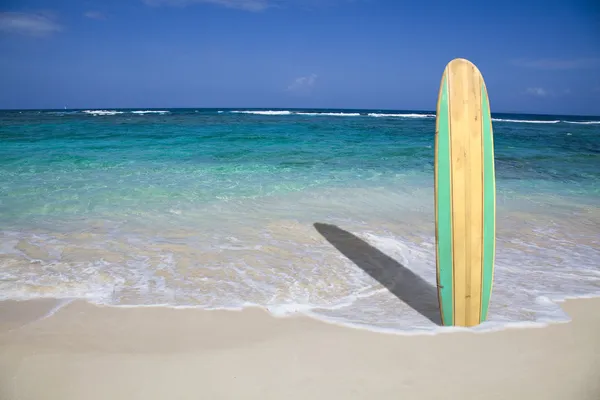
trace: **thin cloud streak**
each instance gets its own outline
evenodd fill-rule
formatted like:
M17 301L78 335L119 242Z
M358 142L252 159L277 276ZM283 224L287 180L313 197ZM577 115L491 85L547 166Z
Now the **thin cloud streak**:
M184 7L193 4L198 4L200 3L217 5L229 8L256 12L264 10L274 5L274 1L264 0L143 0L144 3L150 6L159 6L163 5Z
M13 12L0 12L0 31L11 34L17 34L29 36L46 36L63 30L63 27L52 19L43 15L27 13Z
M309 75L296 78L287 88L288 91L296 93L307 93L311 92L315 85L318 77L318 75L313 73Z
M531 88L527 88L525 92L530 95L536 96L539 97L545 97L549 95L549 93L546 89L539 87L529 87Z
M88 11L84 13L84 16L91 19L100 20L104 20L106 19L106 15L104 13L97 11Z

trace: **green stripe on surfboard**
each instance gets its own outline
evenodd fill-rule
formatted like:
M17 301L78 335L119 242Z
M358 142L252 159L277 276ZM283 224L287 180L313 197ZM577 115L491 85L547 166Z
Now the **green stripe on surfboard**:
M489 100L483 83L481 86L483 137L483 169L484 175L483 242L483 261L481 303L481 313L480 322L486 321L492 289L494 266L495 240L495 180L494 165L493 136L489 104Z
M443 80L438 119L437 156L437 161L436 165L437 171L437 225L438 238L437 242L438 250L438 294L440 302L443 325L453 325L454 320L453 311L453 266L452 243L451 166L449 112L448 76L444 76Z

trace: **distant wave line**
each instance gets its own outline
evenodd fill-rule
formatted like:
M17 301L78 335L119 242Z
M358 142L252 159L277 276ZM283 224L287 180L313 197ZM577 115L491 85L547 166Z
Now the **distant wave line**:
M85 110L81 112L88 114L96 116L102 115L105 116L121 114L125 113L124 111L110 110ZM137 110L133 111L128 111L128 113L136 114L140 115L149 114L165 114L170 113L170 111L162 110Z
M522 120L510 119L492 118L492 121L500 122L519 123L528 123L547 124L553 124L561 122L560 120Z
M246 114L279 116L284 115L292 115L315 116L331 116L354 117L365 116L365 115L358 112L318 112L300 111L278 110L234 110L230 113ZM400 114L396 113L392 114L382 113L368 113L366 116L375 117L388 117L411 118L434 118L435 114L422 114L412 113ZM219 111L220 114L223 111Z
M388 117L409 118L435 118L435 114L429 114L407 113L409 114L397 113L390 114L384 113L369 113L368 116L373 117Z
M271 116L287 116L291 115L302 116L328 116L351 117L401 118L414 118L435 119L436 115L431 113L378 113L372 112L368 113L352 112L322 112L302 111L280 110L226 110L228 111L218 110L218 114L228 113L258 115ZM493 122L514 123L541 124L552 124L563 123L585 125L599 125L600 121L596 120L586 121L550 120L527 120L503 118L492 118ZM171 113L171 111L165 110L136 110L128 111L99 109L101 110L83 110L82 113L95 116L109 116L122 114L126 113L139 115L154 114L162 115Z
M600 124L600 121L564 121L564 122L572 124L582 124L586 125L595 124Z

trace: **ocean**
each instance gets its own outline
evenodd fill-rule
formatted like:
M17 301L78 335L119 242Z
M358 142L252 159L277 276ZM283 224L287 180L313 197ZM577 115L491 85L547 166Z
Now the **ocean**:
M93 303L121 307L159 306L233 310L260 306L278 317L298 313L333 323L373 330L406 334L433 333L455 329L437 326L433 168L435 112L382 110L170 109L110 109L102 110L0 110L0 299L86 299ZM566 298L600 296L600 117L494 114L497 202L497 237L494 285L488 321L470 330L483 331L569 321L559 304Z

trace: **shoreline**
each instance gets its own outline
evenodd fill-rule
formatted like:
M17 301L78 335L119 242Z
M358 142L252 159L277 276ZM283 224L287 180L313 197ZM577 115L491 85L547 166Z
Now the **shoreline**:
M218 235L203 235L188 227L177 232L171 225L161 231L160 237L151 236L152 230L130 228L114 233L112 225L93 222L87 227L67 232L6 233L5 272L17 279L4 281L5 297L20 298L41 294L48 297L73 298L85 293L90 302L120 307L161 307L238 310L251 307L266 308L274 315L298 312L328 323L376 332L418 334L451 328L436 326L434 319L439 315L435 278L434 240L422 226L416 223L404 225L382 222L345 224L331 217L336 225L274 218L263 226L244 226L235 235L224 236L231 226L221 227ZM575 221L571 229L586 235L577 239L581 247L571 256L567 252L573 237L561 230L562 236L547 236L543 244L524 214L514 212L505 217L497 247L503 246L498 262L497 279L489 320L475 330L500 330L511 320L507 329L567 321L559 303L565 298L599 297L592 224ZM534 220L541 226L551 225L550 217L540 217ZM579 258L584 261L573 271L567 266ZM300 282L292 288L284 286L286 282ZM524 225L511 227L521 219ZM376 225L378 230L369 229L367 225ZM230 281L240 288L230 288ZM517 238L510 242L511 232ZM529 279L535 273L537 280Z
M23 324L32 324L52 316L73 304L82 305L87 308L100 309L128 310L171 310L210 313L241 313L254 312L263 313L270 318L279 319L301 318L343 329L355 330L369 333L403 337L418 336L434 336L455 333L487 334L512 330L544 329L555 325L568 324L572 322L572 317L564 310L564 304L589 300L600 303L600 292L581 295L568 295L555 299L547 298L558 307L565 317L564 319L543 318L539 320L513 321L504 321L488 320L481 324L471 327L443 326L433 322L430 326L420 326L415 329L408 330L401 328L388 328L369 325L365 323L354 323L332 317L328 317L312 311L312 308L302 309L302 305L284 305L284 308L292 310L275 311L279 306L274 307L255 304L250 304L238 306L208 307L200 305L142 304L114 304L98 303L86 298L63 298L45 297L26 299L0 299L0 337L8 330L21 328L8 329L3 317L14 317L25 309ZM32 311L38 317L32 318Z
M251 308L240 311L208 310L155 307L124 307L98 306L77 299L56 310L57 302L49 299L0 302L0 398L9 400L140 399L148 400L169 398L318 399L342 398L353 399L397 399L399 394L408 399L433 399L446 398L477 399L484 393L487 399L597 399L600 389L600 298L564 300L561 306L572 320L566 323L552 323L540 329L510 329L481 333L457 331L434 335L394 335L338 326L299 315L276 317L263 310Z

